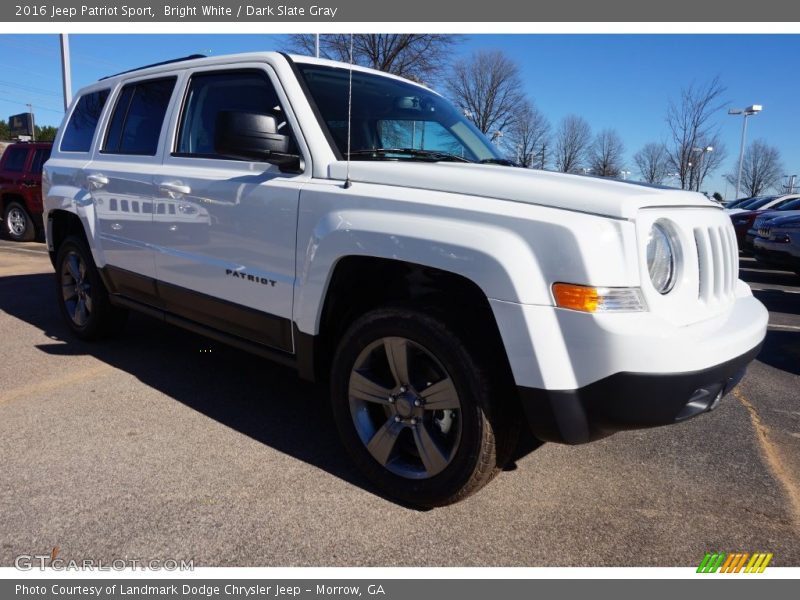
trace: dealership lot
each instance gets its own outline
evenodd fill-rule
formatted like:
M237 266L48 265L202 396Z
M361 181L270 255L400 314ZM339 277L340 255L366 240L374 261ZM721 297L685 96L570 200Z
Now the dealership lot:
M738 390L713 413L678 426L619 434L591 445L571 447L548 444L520 449L518 461L478 495L454 506L423 512L407 509L375 495L344 454L335 435L324 389L300 381L289 371L206 339L133 314L124 337L95 345L69 338L55 306L52 269L42 244L0 242L0 457L0 565L9 566L19 554L45 554L58 547L62 559L194 559L196 565L257 566L468 565L527 566L696 565L707 550L774 552L773 565L800 565L800 277L742 261L742 276L770 310L770 328L764 349Z

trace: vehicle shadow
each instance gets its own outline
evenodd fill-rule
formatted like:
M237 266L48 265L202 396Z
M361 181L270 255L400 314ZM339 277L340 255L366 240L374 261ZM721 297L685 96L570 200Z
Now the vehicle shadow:
M743 260L740 264L739 278L750 284L758 284L788 286L796 286L800 285L800 278L797 274L752 261L744 262Z
M763 347L757 358L760 362L794 375L800 375L800 331L790 331L768 330Z
M95 342L85 342L72 336L63 322L57 308L52 273L0 277L0 309L40 329L54 342L38 345L38 349L50 355L69 356L89 355L134 376L143 383L214 420L274 449L303 461L370 492L383 497L354 467L338 439L326 387L300 380L291 369L148 317L132 313L124 332L118 338ZM508 469L515 469L513 462L535 449L541 443L523 439Z

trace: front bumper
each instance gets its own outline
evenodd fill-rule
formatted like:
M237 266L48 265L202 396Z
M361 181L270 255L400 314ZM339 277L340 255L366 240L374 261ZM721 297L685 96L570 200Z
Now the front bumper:
M552 390L518 387L520 398L532 432L540 440L574 444L585 443L611 434L620 430L652 427L677 423L714 409L722 398L732 390L744 375L747 366L755 357L761 348L760 344L739 356L712 367L692 372L676 373L638 373L620 372L575 390Z

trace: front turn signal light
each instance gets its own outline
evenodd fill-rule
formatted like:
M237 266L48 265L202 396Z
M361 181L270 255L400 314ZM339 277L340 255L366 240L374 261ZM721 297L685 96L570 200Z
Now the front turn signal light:
M640 288L600 287L595 287L564 283L555 283L552 287L553 295L557 307L591 313L602 312L635 312L647 310Z

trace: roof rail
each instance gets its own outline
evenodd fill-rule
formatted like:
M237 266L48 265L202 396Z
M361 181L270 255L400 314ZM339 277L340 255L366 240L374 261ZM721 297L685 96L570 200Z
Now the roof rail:
M151 64L120 72L100 78L99 81L100 81L120 75L134 72L150 68L179 62L202 58L206 58L208 56L201 54L193 54L187 56Z

